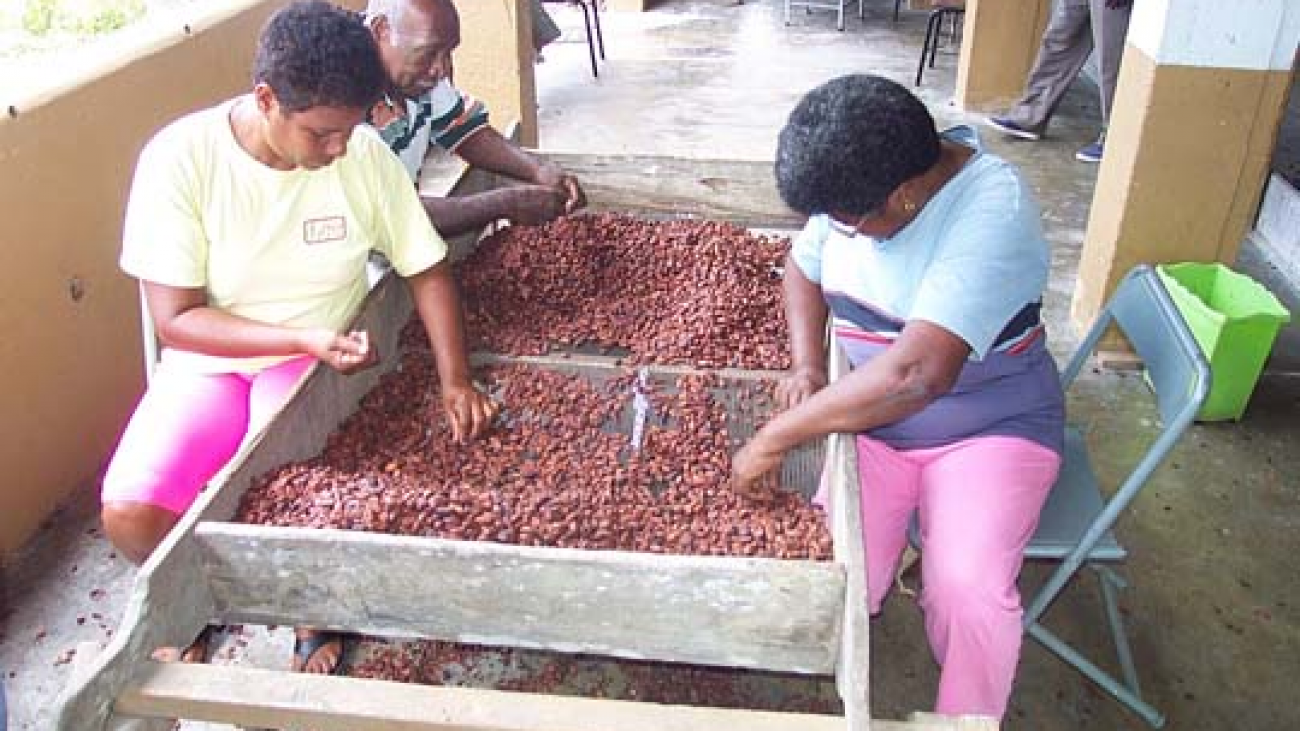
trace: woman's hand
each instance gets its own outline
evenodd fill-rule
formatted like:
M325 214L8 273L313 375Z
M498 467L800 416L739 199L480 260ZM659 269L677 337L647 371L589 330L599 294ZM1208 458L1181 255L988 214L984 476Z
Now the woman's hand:
M766 477L774 470L779 468L784 457L784 451L770 448L760 431L733 456L731 475L729 483L732 490L745 497L753 500L768 501L773 498L776 488L774 480Z
M499 410L498 404L471 384L467 383L462 385L442 388L442 406L452 430L452 438L457 443L463 443L469 439L483 434L492 424Z
M776 389L776 402L778 407L783 410L788 410L798 405L809 398L827 385L828 379L826 372L822 369L810 367L801 367L790 370L778 383Z
M373 366L378 362L378 353L376 348L371 347L367 331L353 331L346 334L340 334L325 329L309 330L303 336L303 347L309 354L345 375L350 375Z

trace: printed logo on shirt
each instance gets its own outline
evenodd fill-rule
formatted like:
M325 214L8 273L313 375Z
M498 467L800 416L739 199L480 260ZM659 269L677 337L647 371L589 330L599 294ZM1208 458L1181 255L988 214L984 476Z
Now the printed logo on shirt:
M304 242L309 245L344 240L347 235L347 226L346 219L342 216L331 216L323 218L311 219L304 221L303 228Z

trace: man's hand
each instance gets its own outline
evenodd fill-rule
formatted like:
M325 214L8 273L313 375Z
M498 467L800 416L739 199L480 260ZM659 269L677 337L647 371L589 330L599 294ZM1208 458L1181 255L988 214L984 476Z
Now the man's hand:
M825 371L814 368L802 367L793 369L778 382L776 389L776 401L779 408L783 410L789 410L806 400L826 386L828 381Z
M584 192L577 178L572 175L566 174L561 177L559 186L565 197L564 209L566 214L571 214L583 208L587 205L587 200Z
M376 348L371 347L367 331L353 331L342 335L326 329L309 330L303 334L303 347L311 355L343 374L348 375L367 369L378 363L378 353Z
M731 475L729 483L732 490L745 497L753 500L768 501L774 497L775 487L772 480L764 478L772 471L780 467L785 453L768 447L760 432L747 443L733 456Z
M486 432L496 417L499 407L490 397L470 384L465 384L448 388L444 386L442 393L442 406L451 426L453 440L457 443L463 443Z
M587 203L585 193L576 177L563 171L558 165L547 163L540 168L536 183L559 191L564 198L564 214L571 214L585 207Z

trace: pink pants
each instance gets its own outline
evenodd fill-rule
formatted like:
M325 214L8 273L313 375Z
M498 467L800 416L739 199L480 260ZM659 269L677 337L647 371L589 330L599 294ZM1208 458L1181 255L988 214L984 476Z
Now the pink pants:
M1039 513L1060 466L1059 454L1034 442L1015 437L981 437L938 448L898 451L875 439L859 436L857 444L870 611L877 614L893 581L913 512L919 511L923 554L921 602L931 649L941 669L935 712L947 714L974 714L1003 717L1010 695L1021 648L1023 611L1016 582L1023 560L1023 550L1037 525Z
M179 515L185 512L207 482L232 458L245 438L259 433L281 406L315 359L304 355L251 375L230 373L202 374L169 365L165 356L125 430L103 480L102 503L133 502L158 506Z

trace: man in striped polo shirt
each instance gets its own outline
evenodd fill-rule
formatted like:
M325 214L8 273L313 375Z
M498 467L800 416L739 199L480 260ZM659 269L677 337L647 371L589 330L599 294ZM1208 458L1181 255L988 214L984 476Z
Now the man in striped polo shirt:
M422 196L422 201L435 227L444 237L481 229L491 222L503 219L526 225L541 224L586 206L585 195L577 179L552 163L530 155L490 126L484 104L454 87L452 54L460 42L460 21L452 0L369 0L364 19L378 45L390 81L384 97L371 111L368 120L399 157L415 182L430 145L436 144L454 153L473 166L514 179L520 184L479 193L449 198Z

